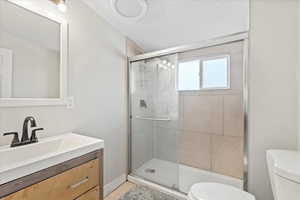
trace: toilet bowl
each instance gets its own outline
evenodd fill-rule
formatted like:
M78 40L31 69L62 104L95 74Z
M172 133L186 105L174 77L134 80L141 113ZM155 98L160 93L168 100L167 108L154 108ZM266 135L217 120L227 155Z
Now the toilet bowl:
M278 150L267 150L267 160L270 180L274 197L275 200L299 200L300 198L300 151Z
M192 186L188 194L188 200L255 200L254 196L246 192L232 186L216 183L197 183Z

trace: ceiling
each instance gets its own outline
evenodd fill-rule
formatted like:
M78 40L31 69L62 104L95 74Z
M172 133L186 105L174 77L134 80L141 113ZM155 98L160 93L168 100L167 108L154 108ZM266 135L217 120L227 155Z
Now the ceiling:
M193 43L205 40L238 32L247 31L249 24L248 20L249 12L249 0L146 0L148 4L148 10L145 17L136 22L129 22L124 20L116 15L111 7L110 0L83 0L86 4L94 10L109 23L123 34L135 42L147 52L156 50L160 50L171 47ZM119 10L122 12L135 13L139 10L136 0L118 0Z

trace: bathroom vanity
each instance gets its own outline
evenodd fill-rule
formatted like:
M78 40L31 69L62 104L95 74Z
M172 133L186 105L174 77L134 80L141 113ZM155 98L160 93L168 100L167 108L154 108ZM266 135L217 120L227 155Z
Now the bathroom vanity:
M0 0L0 8L1 18L6 19L1 21L0 38L0 90L0 107L8 107L59 106L72 108L73 98L68 96L67 90L68 58L68 40L68 23L64 17L53 13L48 10L26 1L14 0ZM71 133L62 134L58 136L39 139L37 131L42 131L44 128L38 127L33 117L28 117L24 120L22 138L16 131L4 133L4 137L12 137L11 145L0 146L0 200L86 200L103 200L103 152L104 144L102 140ZM29 128L33 128L29 134Z
M60 136L45 138L38 143L25 146L12 148L8 147L0 147L0 200L38 200L42 199L47 200L103 200L103 152L104 144L102 140L88 137L72 133L68 133Z

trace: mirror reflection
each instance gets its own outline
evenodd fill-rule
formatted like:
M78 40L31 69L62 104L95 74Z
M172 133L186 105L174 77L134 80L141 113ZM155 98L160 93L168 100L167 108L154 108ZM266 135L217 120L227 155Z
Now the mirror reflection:
M60 98L60 24L47 18L37 14L4 0L0 0L0 98Z

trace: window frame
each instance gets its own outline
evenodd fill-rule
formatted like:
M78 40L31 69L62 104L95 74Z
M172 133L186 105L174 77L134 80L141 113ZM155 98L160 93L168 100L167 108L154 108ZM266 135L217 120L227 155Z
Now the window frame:
M176 90L179 92L199 91L221 90L227 90L231 89L231 56L228 54L222 54L218 55L212 56L207 56L195 57L183 59L179 61L178 62L176 69ZM227 61L227 86L225 87L209 87L203 88L203 62L206 61L221 59L226 57ZM198 73L199 81L199 89L187 90L180 90L179 87L179 75L178 70L179 72L179 67L180 63L188 62L191 61L195 61L193 60L198 60L199 62L199 75Z

